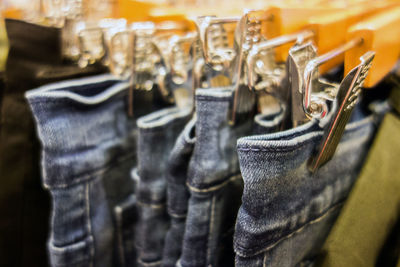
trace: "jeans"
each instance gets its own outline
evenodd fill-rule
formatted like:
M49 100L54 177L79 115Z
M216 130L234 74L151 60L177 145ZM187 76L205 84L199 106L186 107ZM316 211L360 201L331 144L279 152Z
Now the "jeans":
M246 119L233 126L229 125L228 116L229 106L233 98L231 89L217 88L213 89L197 89L195 99L197 121L196 119L195 132L196 140L188 169L187 184L190 194L181 256L177 266L203 267L208 266L233 266L234 259L232 238L237 212L240 205L243 186L236 149L236 140L240 137L251 134L253 130L253 121L249 113ZM275 129L276 125L267 123L267 128ZM244 118L247 114L241 114ZM281 123L277 119L276 124Z
M166 202L167 179L166 171L169 155L179 134L191 116L191 109L181 109L176 107L172 107L152 113L137 120L138 130L137 156L138 162L137 170L134 173L138 182L137 191L137 202L139 219L136 233L136 242L138 249L138 266L161 266L162 255L165 236L169 226L169 218L167 213Z
M378 113L366 116L360 112L354 111L353 121L348 124L333 158L312 175L307 168L307 162L321 140L323 133L319 124L314 120L293 129L272 134L245 137L238 140L237 146L241 170L244 181L244 191L235 229L234 244L236 256L236 266L248 267L253 266L306 266L312 263L323 244L357 176L380 117Z
M37 124L37 129L42 147L42 159L41 163L43 183L46 189L50 191L52 198L52 208L50 238L48 245L51 266L133 266L135 262L134 230L137 218L135 184L130 175L131 169L136 163L136 150L137 128L134 118L128 117L126 104L128 83L114 78L110 75L103 75L90 78L80 79L43 86L26 94Z
M162 262L162 267L175 267L178 260L181 254L183 238L188 207L189 191L186 185L188 168L196 139L194 133L196 120L192 119L185 127L181 134L179 136L173 148L168 162L167 173L167 208L170 219L170 226L166 236Z
M34 266L42 267L48 265L46 254L46 241L49 224L50 202L49 194L42 188L40 179L39 158L40 145L35 131L33 117L24 95L27 90L52 82L92 75L104 72L105 68L100 66L92 66L82 69L75 65L64 62L61 57L61 29L39 25L19 20L6 19L6 25L10 48L7 60L0 106L0 209L1 213L0 222L0 266Z

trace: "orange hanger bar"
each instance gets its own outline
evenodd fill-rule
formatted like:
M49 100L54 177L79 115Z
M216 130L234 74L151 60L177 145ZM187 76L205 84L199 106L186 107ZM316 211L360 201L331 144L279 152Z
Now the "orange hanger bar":
M315 31L315 40L320 53L328 51L344 42L347 30L350 26L374 14L399 4L397 1L387 1L378 1L370 2L370 1L354 4L346 8L342 5L335 5L333 6L320 4L320 7L310 7L296 8L285 5L269 7L266 11L267 16L274 18L267 23L265 33L269 39L307 29ZM277 61L285 61L287 57L291 44L287 44L276 49ZM329 68L334 65L343 60L343 57L324 66L324 68Z
M359 58L368 51L375 51L375 57L371 68L363 86L369 88L374 86L386 76L392 69L398 60L400 53L400 6L389 11L383 12L376 15L351 27L347 33L346 40L349 41L356 39L361 39L362 41L358 46L350 50L345 53L345 73L347 73L359 63Z

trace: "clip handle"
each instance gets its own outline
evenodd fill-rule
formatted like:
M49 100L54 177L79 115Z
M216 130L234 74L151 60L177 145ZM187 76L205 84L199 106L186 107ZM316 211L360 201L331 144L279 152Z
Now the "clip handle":
M387 73L391 70L396 63L400 55L400 7L393 8L394 9L380 13L358 24L352 26L349 30L346 37L348 41L356 38L360 38L364 41L355 49L351 49L345 53L345 73L347 73L356 66L361 55L371 50L376 52L373 66L371 68L364 84L367 88L375 86L378 82L382 80Z

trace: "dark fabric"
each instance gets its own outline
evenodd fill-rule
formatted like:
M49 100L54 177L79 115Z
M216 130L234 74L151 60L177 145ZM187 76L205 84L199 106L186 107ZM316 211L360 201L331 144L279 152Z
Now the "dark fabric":
M103 72L105 68L97 66L92 66L82 69L62 61L61 54L61 33L59 29L41 26L17 20L7 19L6 26L10 47L5 73L5 86L1 100L0 161L0 266L47 266L46 245L48 228L50 203L48 194L41 187L39 164L39 146L30 109L24 97L24 91L51 82L90 75Z

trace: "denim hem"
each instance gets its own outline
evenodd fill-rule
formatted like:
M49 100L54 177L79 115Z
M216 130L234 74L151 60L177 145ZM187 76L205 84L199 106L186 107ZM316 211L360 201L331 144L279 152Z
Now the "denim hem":
M61 88L51 91L45 91L45 89L40 88L29 91L25 94L30 103L40 103L44 102L49 103L63 103L69 100L78 103L86 105L95 105L100 104L106 101L122 92L126 91L130 85L128 82L121 82L123 83L118 83L111 86L106 90L99 94L91 96L86 96L70 91L66 91ZM90 87L96 88L97 84L93 84Z
M93 266L94 247L94 243L93 236L90 235L83 240L72 244L60 247L54 246L50 238L50 240L48 245L50 254L50 258L51 262L54 266L69 266L72 264L76 264L85 262L87 265L89 262L89 266Z
M137 125L141 131L149 131L154 132L163 130L165 128L170 127L170 122L176 119L183 118L187 116L191 113L191 108L186 108L184 109L176 107L171 107L173 108L168 108L157 111L150 114L142 117L137 120Z
M196 187L195 185L191 185L188 181L186 184L190 190L190 191L198 193L207 193L217 191L224 187L225 186L229 183L235 180L243 178L242 177L240 173L238 174L229 175L229 179L215 182L211 185L207 185L207 187L205 188Z
M270 147L261 149L268 149L264 151L274 151L279 148L283 147L284 151L291 151L293 146L297 147L304 142L311 141L310 139L314 138L316 136L323 136L323 130L318 126L318 122L314 120L298 127L288 130L276 133L243 137L237 141L237 151L246 151L246 149L250 149L264 147ZM345 134L343 136L343 140L351 133L359 130L363 130L363 126L369 123L374 121L374 115L371 115L359 121L351 122L346 126L345 130ZM310 133L303 134L308 131Z
M296 234L300 233L302 231L309 225L311 225L318 222L323 219L338 208L344 204L345 200L343 200L335 204L328 209L318 217L304 224L299 228L295 230L289 234L283 237L271 244L266 247L262 248L257 248L250 250L247 249L243 247L239 244L235 242L234 247L235 252L238 256L243 257L251 257L257 255L261 253L266 252L272 249L276 246L280 244L280 243ZM248 253L243 252L246 251L252 251Z
M162 264L162 261L160 260L152 262L143 262L142 260L138 260L139 265L144 266L157 266Z
M176 213L173 211L169 209L167 211L169 216L170 216L177 219L183 219L187 217L187 212L183 214L180 214Z

